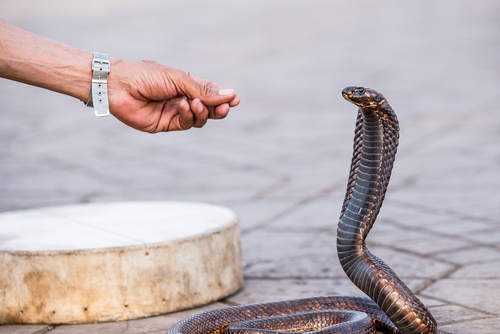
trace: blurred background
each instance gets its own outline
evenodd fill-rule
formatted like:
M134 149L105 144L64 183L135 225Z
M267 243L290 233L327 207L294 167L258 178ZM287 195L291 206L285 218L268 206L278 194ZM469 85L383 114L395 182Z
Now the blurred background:
M91 109L72 98L5 80L0 81L2 120L0 124L0 211L39 206L98 201L168 199L201 201L238 207L241 202L259 202L267 212L286 209L298 199L338 185L343 193L349 165L356 108L343 100L339 92L347 85L360 85L377 89L387 97L400 118L402 131L399 161L436 140L433 135L446 132L450 126L469 122L470 118L487 117L494 133L498 132L494 111L499 92L498 48L499 44L500 7L497 1L428 1L334 1L58 1L0 1L0 13L5 20L24 29L82 49L103 52L125 60L152 59L169 66L177 67L237 91L243 101L224 121L211 121L203 128L185 132L151 135L129 129L112 117L95 118ZM394 183L402 182L404 169L397 166ZM438 160L422 163L422 168L440 168ZM341 202L335 202L335 217Z
M471 250L470 259L500 259L499 185L500 93L500 2L493 0L398 1L340 0L144 1L0 0L0 15L5 20L24 29L88 51L99 51L128 61L148 59L185 70L239 92L242 102L223 120L209 121L203 129L152 135L130 129L112 117L96 118L81 102L65 96L1 79L0 84L0 211L61 204L135 200L170 200L197 201L227 206L241 216L247 287L266 290L266 279L300 280L344 278L336 263L334 240L336 222L344 196L351 156L356 107L342 99L341 90L348 85L368 86L383 93L398 115L401 127L400 147L388 195L379 219L388 225L376 224L372 239L392 265L404 248L416 258L409 263L399 265L413 288L419 291L430 288L428 296L440 293L431 285L463 267L464 259L449 260L455 252ZM236 303L285 297L293 291L268 289L270 293L236 298ZM323 280L311 290L301 290L295 295L343 292ZM428 272L413 266L423 260ZM489 278L500 277L497 271Z

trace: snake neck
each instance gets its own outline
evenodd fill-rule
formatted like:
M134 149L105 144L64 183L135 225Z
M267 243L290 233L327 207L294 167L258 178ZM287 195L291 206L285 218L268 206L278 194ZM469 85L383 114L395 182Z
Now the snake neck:
M399 131L398 122L396 116L388 104L383 109L371 108L359 108L354 145L354 151L346 196L342 210L337 233L337 250L340 262L344 270L353 283L377 303L391 320L401 333L435 333L436 323L429 311L403 282L399 278L388 265L378 258L370 253L366 246L365 240L381 208L390 178L398 143Z
M397 147L398 131L397 118L392 126L382 119L376 109L359 109L355 132L354 151L346 196L340 218L338 238L341 244L347 243L359 253L364 250L364 242L381 208L391 173ZM385 136L396 139L394 147L389 147L389 143ZM389 129L394 132L387 136Z

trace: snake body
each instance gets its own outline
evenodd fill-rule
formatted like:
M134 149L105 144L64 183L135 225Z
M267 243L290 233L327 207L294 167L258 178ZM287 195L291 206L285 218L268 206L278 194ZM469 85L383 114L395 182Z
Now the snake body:
M222 334L226 331L230 334L266 334L280 332L305 332L359 334L375 333L377 330L389 334L434 334L437 329L436 322L426 307L399 278L387 264L369 252L365 244L365 240L381 208L390 178L399 139L399 125L397 117L385 98L379 93L371 89L349 86L344 89L342 93L345 99L359 107L355 131L354 150L346 194L341 213L337 233L337 250L341 266L353 283L371 298L336 296L326 296L230 307L202 312L182 320L171 327L166 334Z

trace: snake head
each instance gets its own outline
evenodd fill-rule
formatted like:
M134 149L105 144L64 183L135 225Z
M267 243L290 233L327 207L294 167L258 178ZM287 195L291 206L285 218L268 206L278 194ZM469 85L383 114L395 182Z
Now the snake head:
M384 96L373 89L355 86L347 86L342 92L343 97L348 101L356 105L361 108L377 108L383 106L386 102Z

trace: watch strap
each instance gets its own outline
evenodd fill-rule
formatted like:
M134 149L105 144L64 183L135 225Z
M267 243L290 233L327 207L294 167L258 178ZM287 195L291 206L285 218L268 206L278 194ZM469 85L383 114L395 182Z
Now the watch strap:
M110 114L109 110L109 106L107 90L107 86L108 76L110 72L110 64L107 54L94 52L94 57L92 63L92 79L91 90L88 101L86 105L89 107L94 107L95 115L99 117L106 116Z

